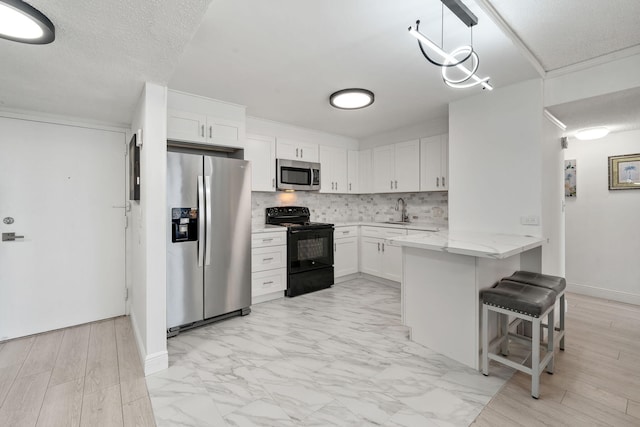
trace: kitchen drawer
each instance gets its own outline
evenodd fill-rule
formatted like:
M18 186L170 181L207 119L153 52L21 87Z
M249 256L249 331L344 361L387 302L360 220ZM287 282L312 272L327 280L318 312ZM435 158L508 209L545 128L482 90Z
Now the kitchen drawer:
M278 246L259 248L252 248L252 272L256 272L281 268L286 268L286 261L287 257L286 250L286 245Z
M278 269L252 273L252 297L260 296L266 294L279 291L284 291L286 288L286 268L280 268Z
M334 231L334 239L338 239L350 237L357 237L358 233L358 227L356 226L347 226L343 227L336 227Z
M252 235L252 248L256 248L281 245L286 245L286 231L274 231L276 232L254 233Z
M406 229L369 226L361 226L361 232L362 236L371 237L385 238L389 238L408 235Z

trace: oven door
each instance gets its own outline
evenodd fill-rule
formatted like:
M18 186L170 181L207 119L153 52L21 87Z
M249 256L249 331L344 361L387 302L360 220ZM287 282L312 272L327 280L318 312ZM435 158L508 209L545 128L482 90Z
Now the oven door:
M307 229L289 230L287 246L288 254L288 270L289 274L293 274L328 267L332 267L334 262L333 253L333 228L324 228L322 229Z

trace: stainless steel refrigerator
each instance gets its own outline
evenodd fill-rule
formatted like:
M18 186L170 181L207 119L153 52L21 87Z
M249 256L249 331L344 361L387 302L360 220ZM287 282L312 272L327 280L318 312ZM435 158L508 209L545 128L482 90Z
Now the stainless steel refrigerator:
M249 162L226 157L170 151L167 155L167 200L169 220L167 250L167 335L172 336L183 330L236 314L246 314L250 313L251 295L251 175Z

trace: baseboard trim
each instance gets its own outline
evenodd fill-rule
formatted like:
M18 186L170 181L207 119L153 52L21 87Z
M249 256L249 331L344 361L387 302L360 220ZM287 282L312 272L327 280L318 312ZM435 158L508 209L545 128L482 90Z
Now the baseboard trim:
M607 289L572 283L567 283L567 291L589 296L606 299L619 302L628 303L636 305L640 305L640 295L630 293Z
M338 284L341 283L354 279L361 277L360 273L352 273L354 274L343 275L345 276L336 277L334 281L334 284Z
M375 276L365 273L359 273L361 278L365 279L388 286L395 288L400 289L401 285L400 282L398 282L379 277Z
M168 368L168 351L161 351L147 356L144 363L144 371L146 376L159 372Z
M164 370L168 368L168 352L166 351L157 352L150 355L146 355L146 349L139 330L137 321L133 311L129 314L132 327L138 349L138 353L144 370L145 376Z

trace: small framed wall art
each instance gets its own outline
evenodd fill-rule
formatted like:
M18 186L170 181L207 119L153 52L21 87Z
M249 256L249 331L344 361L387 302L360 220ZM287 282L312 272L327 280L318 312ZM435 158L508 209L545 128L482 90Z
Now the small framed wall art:
M565 180L564 184L565 192L565 197L576 197L577 193L577 189L576 185L577 181L576 174L576 159L570 160L565 160Z
M634 154L614 156L609 156L609 190L617 190L640 189L640 153L638 154Z
M136 134L134 134L129 144L129 192L129 200L138 201L140 200L140 148L136 141Z

